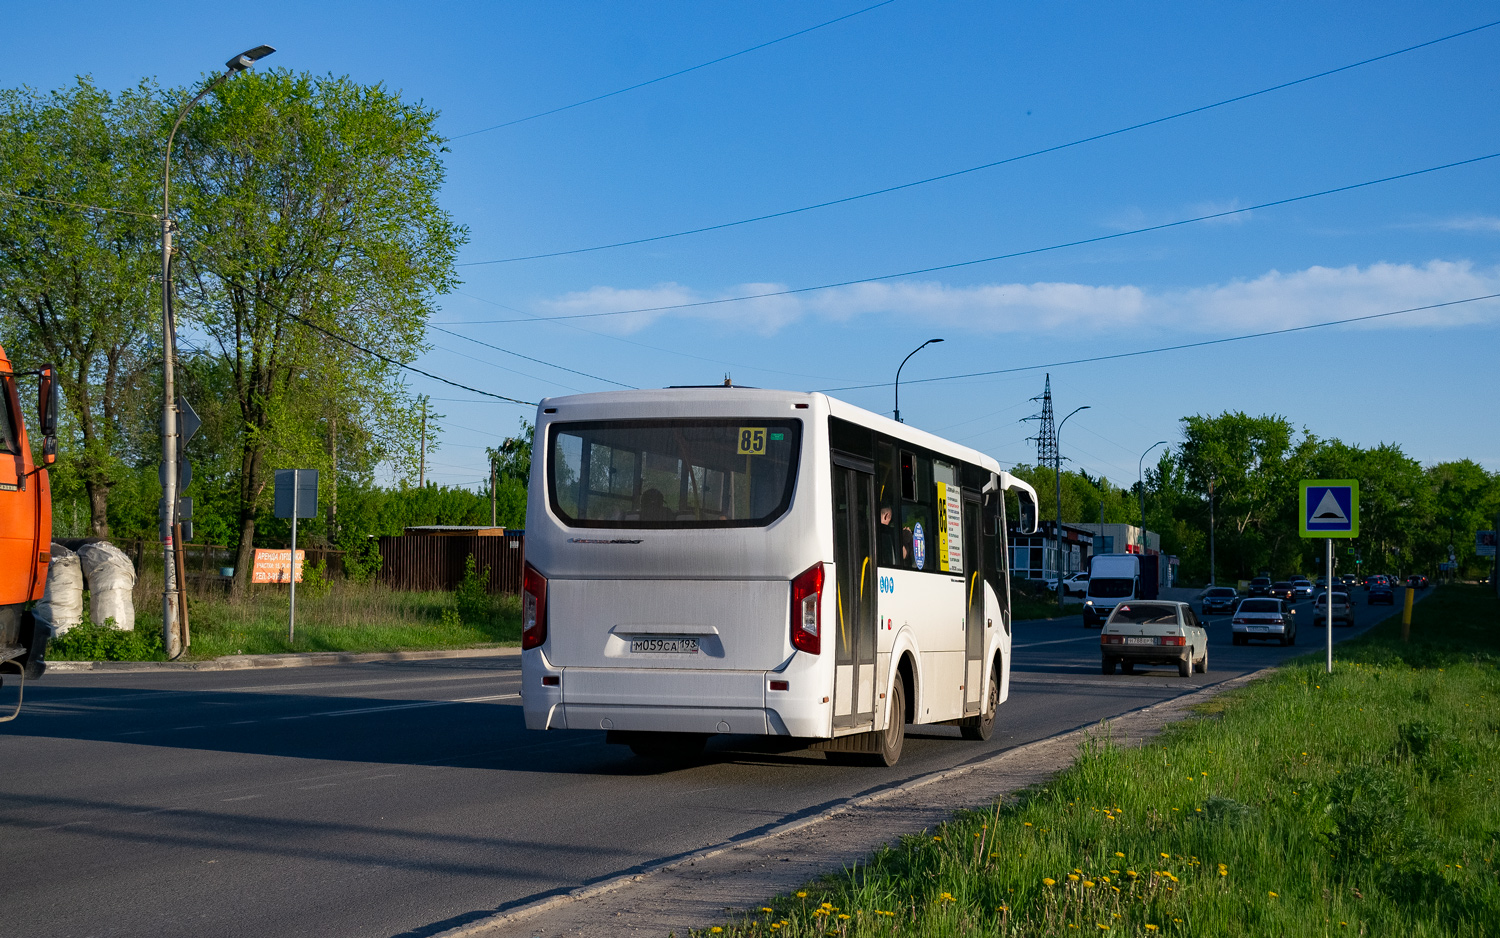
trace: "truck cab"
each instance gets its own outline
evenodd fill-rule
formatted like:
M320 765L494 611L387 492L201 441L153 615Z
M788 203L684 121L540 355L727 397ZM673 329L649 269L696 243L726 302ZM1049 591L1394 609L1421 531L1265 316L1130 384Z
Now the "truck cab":
M1155 599L1158 594L1158 558L1154 555L1127 554L1097 554L1091 559L1088 583L1083 610L1083 623L1086 628L1101 628L1118 604L1131 600Z
M22 679L39 677L45 668L44 656L51 629L34 623L28 605L41 598L45 589L52 530L50 486L47 467L55 461L56 441L57 387L53 367L44 366L34 373L40 381L37 428L43 438L41 465L35 462L20 399L17 376L4 350L0 348L0 679L11 674ZM0 720L14 718L14 712Z

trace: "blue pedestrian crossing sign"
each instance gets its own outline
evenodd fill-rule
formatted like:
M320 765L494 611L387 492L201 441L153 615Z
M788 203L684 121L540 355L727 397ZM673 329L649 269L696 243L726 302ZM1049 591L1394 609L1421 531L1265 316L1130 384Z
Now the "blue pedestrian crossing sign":
M1357 480L1301 480L1300 485L1299 512L1299 534L1305 538L1356 538L1359 534L1358 511L1358 499L1359 485Z

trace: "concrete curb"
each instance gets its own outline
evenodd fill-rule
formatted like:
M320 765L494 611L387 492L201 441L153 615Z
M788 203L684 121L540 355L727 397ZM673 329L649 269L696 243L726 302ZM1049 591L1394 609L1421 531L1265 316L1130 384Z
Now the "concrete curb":
M428 660L483 657L519 656L519 647L495 647L440 650L356 653L327 652L256 655L235 655L200 661L141 662L123 661L48 661L47 673L128 673L162 671L170 672L292 668L355 663Z
M730 852L750 850L791 833L811 828L853 811L910 794L928 786L993 767L1002 762L1024 759L1037 750L1056 747L1098 732L1101 726L1150 711L1175 711L1168 723L1188 716L1193 707L1217 695L1273 673L1278 668L1269 667L1161 702L1129 711L1116 717L1009 749L986 758L916 778L902 784L849 799L813 815L793 820L751 837L722 842L687 855L653 864L636 871L624 873L558 894L547 896L435 934L431 938L476 938L499 935L506 928L561 907L604 896L652 878L697 865ZM1066 769L1077 757L1070 748L1070 756L1056 771Z

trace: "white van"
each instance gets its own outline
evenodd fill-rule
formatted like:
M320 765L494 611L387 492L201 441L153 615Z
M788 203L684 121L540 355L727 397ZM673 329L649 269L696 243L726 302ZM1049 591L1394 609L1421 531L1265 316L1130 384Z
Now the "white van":
M1098 554L1091 558L1088 584L1083 609L1083 623L1086 628L1101 627L1118 604L1130 599L1156 599L1159 589L1159 561L1156 555L1125 554Z

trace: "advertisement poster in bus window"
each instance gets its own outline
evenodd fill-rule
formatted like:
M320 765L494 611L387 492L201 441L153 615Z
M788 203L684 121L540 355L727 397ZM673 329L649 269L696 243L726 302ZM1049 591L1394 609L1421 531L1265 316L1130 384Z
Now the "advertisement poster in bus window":
M920 570L925 569L926 544L925 535L922 524L919 520L913 527L913 552L915 569Z
M961 491L960 486L939 482L935 484L937 489L937 508L944 516L938 527L937 559L939 570L959 574L963 573L962 548L962 536Z

